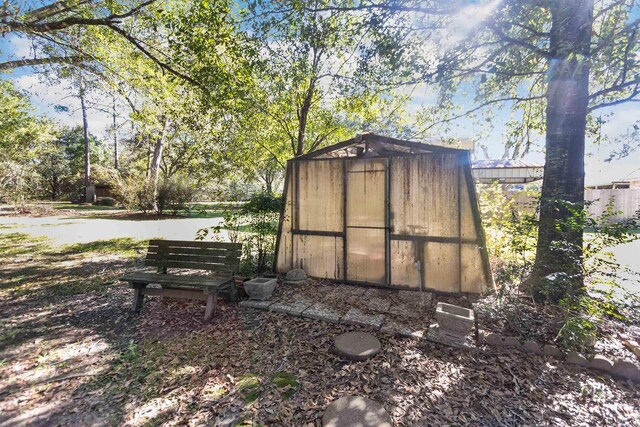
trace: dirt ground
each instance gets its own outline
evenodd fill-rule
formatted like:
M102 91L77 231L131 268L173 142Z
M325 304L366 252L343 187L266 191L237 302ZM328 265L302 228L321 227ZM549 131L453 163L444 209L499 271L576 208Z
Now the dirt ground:
M545 358L504 351L478 353L456 350L421 340L398 338L376 332L383 345L383 351L368 362L344 362L331 351L334 337L341 332L360 329L222 304L213 322L202 323L204 308L200 303L151 298L140 316L130 314L130 290L116 281L119 275L139 266L140 250L131 242L51 249L45 241L16 233L1 234L0 249L5 257L0 267L0 426L39 425L237 425L318 426L326 404L346 394L361 395L382 403L398 426L437 425L640 425L640 386Z

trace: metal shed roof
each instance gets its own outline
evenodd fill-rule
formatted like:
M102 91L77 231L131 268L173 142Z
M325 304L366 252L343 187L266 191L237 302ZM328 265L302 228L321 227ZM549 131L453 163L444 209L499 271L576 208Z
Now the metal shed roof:
M469 150L431 144L402 140L383 136L371 133L364 133L350 139L303 155L296 157L296 159L323 159L338 158L361 157L378 157L391 155L433 153L456 152L468 151Z

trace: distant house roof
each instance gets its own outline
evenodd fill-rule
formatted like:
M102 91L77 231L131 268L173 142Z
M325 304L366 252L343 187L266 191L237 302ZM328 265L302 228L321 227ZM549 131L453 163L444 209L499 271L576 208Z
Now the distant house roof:
M492 160L478 160L472 161L472 168L477 169L504 168L542 168L545 166L539 163L531 162L520 159L494 159Z
M484 183L499 182L505 184L520 184L533 182L543 178L544 165L519 159L513 160L482 160L472 161L472 168L474 177L477 182Z

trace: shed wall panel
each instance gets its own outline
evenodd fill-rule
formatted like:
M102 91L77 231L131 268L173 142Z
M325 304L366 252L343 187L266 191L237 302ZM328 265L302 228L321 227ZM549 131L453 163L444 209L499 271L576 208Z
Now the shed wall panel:
M475 244L462 244L462 254L461 258L462 262L461 282L461 292L480 293L484 288L488 281L485 275L480 252L479 246Z
M396 286L409 287L419 289L420 285L420 278L416 266L416 261L421 258L417 253L417 242L406 240L392 240L390 244L391 272L391 286Z
M385 159L368 159L365 161L347 161L347 179L348 183L347 198L347 226L378 227L385 227L385 177L386 163Z
M459 244L445 243L427 242L424 246L424 263L423 270L424 284L425 288L445 292L460 292L459 273Z
M386 272L385 263L385 230L381 229L355 228L349 228L347 231L347 279L351 281L357 281L381 284L385 283L385 276Z
M458 199L457 175L458 171L458 156L454 154L425 154L414 156L398 157L393 159L391 173L391 223L394 234L422 236L458 237Z
M297 202L298 218L297 228L303 230L326 231L343 231L343 205L342 201L343 183L343 174L341 162L334 161L308 161L298 163L299 177L299 189L296 194L299 198Z
M339 280L344 280L343 269L343 241L342 237L325 236L295 235L293 239L293 251L295 260L293 264L295 268L302 268L309 276Z

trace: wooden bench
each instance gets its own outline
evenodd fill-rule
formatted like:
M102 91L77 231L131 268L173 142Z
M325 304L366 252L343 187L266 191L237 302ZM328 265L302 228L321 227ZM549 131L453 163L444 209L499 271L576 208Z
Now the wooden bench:
M235 301L237 297L234 276L238 269L242 245L238 243L207 242L162 240L150 240L144 266L157 268L158 273L133 273L120 278L121 281L127 281L134 290L133 307L134 312L140 312L144 302L145 295L192 299L206 301L205 320L209 320L213 316L218 295L226 293L230 301ZM198 275L185 275L167 274L168 268L173 268L185 270L204 270L216 273L210 276ZM148 284L158 284L162 288L148 288Z

